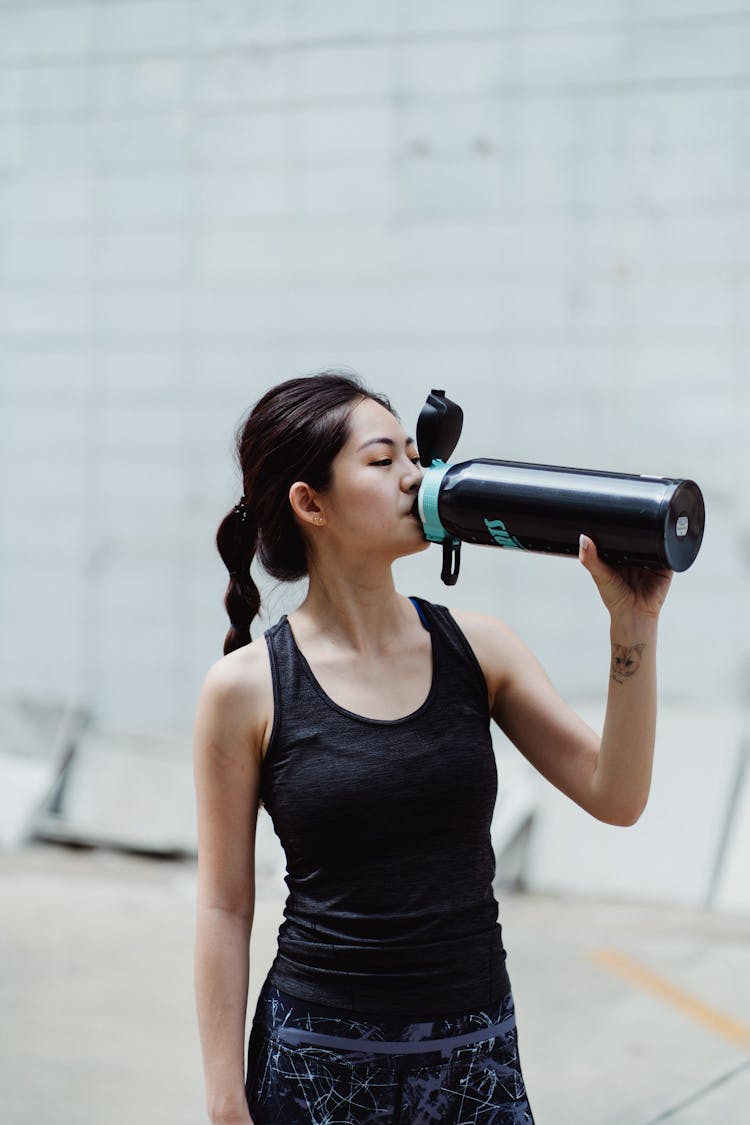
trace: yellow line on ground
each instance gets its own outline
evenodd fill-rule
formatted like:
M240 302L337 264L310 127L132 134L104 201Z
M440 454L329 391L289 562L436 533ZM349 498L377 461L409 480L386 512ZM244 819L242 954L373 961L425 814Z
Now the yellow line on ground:
M613 949L596 949L591 951L590 956L623 978L661 998L713 1032L750 1053L750 1027L719 1012L663 979L625 954Z

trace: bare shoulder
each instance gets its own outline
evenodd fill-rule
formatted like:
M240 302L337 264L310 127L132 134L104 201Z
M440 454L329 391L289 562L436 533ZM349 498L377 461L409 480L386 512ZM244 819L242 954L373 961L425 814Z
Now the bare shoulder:
M507 655L515 644L521 644L520 640L510 627L503 621L490 615L459 609L450 608L450 613L468 639L481 663L483 655L492 660Z
M534 659L526 645L507 623L493 616L466 610L450 608L451 615L464 633L474 652L486 679L491 697L506 688L514 674Z
M260 637L226 655L222 656L208 668L204 682L204 687L225 697L238 700L250 696L261 695L272 688L268 648L264 637Z
M273 720L273 690L268 649L264 637L260 637L250 643L220 658L207 669L199 696L196 718L196 747L220 747L224 753L245 755L250 748L254 751L253 756L259 759L266 746Z

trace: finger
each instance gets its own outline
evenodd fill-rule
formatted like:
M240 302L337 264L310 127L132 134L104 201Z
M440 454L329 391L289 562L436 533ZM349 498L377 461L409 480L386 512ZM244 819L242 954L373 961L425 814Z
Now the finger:
M615 569L599 558L595 542L585 534L581 534L579 538L579 559L590 573L601 593L609 586L611 592L620 588L624 585L621 575Z
M593 574L596 573L602 575L615 576L615 571L611 567L599 558L597 549L593 540L583 533L579 537L579 559Z

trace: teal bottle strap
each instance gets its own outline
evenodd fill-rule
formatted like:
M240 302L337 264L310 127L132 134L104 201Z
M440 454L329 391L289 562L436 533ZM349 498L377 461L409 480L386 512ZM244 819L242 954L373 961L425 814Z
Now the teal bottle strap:
M419 513L425 536L429 541L441 543L449 536L440 520L438 512L438 496L443 479L450 466L436 458L431 466L423 470L423 480L420 487L418 502Z

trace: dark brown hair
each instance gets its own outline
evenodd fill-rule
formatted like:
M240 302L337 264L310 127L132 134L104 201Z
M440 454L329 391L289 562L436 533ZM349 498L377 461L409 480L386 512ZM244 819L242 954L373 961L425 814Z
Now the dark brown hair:
M260 594L249 570L255 554L268 574L282 581L295 581L309 572L305 542L297 524L287 495L294 481L303 481L317 491L323 492L330 486L332 462L349 437L349 418L356 404L368 397L393 412L388 398L366 389L356 375L332 370L315 375L291 379L268 390L243 419L236 430L236 453L243 484L243 499L221 520L216 537L217 548L231 576L224 600L231 624L224 641L224 655L250 642L250 626L260 607Z

